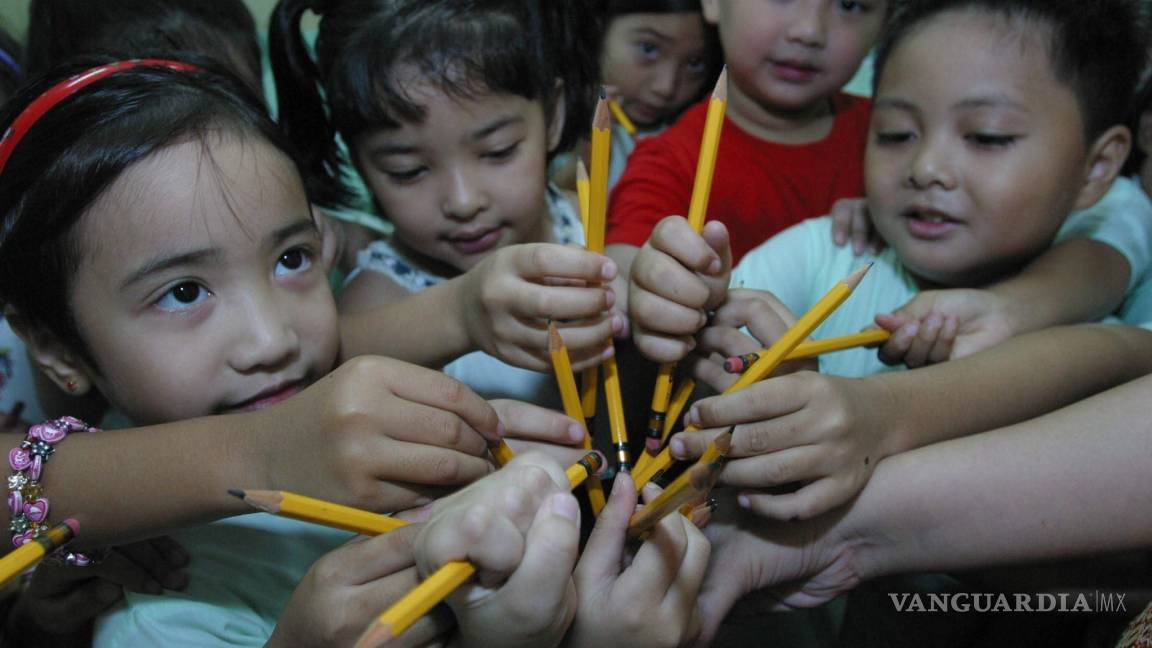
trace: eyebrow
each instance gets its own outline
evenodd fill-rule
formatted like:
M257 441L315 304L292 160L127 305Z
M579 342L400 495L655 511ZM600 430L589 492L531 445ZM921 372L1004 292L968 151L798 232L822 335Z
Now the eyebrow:
M949 110L969 110L994 107L1004 107L1025 113L1031 112L1027 107L1002 94L993 94L989 95L982 95L966 98L952 105ZM908 100L897 98L879 98L874 101L873 110L901 110L907 112L920 114L920 108Z
M672 37L662 33L651 27L638 27L633 29L631 33L635 36L646 35L661 41L665 42L673 40Z
M121 290L126 289L151 275L178 267L204 265L221 260L222 254L220 248L204 248L169 256L159 256L147 261L126 277L120 284ZM311 219L302 219L276 230L265 238L264 248L275 248L294 236L307 231L316 232L317 226Z
M469 139L473 141L478 141L510 125L521 123L525 121L523 116L513 114L502 116L475 130L470 134ZM385 142L370 148L370 155L375 156L411 154L417 152L419 147L413 144Z

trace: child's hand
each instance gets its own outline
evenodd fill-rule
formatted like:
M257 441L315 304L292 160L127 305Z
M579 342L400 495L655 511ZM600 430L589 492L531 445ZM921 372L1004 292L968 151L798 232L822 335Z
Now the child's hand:
M547 325L549 320L558 322L575 371L598 364L611 355L610 339L624 330L624 316L611 311L616 296L607 284L617 275L617 265L609 258L577 247L538 243L508 246L491 255L464 275L461 289L464 325L475 347L508 363L534 371L550 371Z
M445 487L472 482L493 470L487 454L488 442L500 439L502 427L493 408L463 384L436 371L385 358L362 356L352 359L298 395L278 405L247 415L237 415L237 438L265 471L258 480L247 474L234 477L230 483L256 483L378 511L401 510L428 502Z
M719 506L704 532L712 544L712 553L699 597L699 608L702 619L701 643L706 644L714 639L721 624L735 604L748 594L758 591L762 605L771 610L813 607L820 605L855 587L861 580L848 543L836 524L844 514L836 512L809 521L780 524L760 519L739 510L722 497Z
M626 553L626 532L629 519L636 507L635 488L628 473L618 473L610 496L596 523L574 575L579 601L576 617L566 642L567 647L620 645L635 646L679 646L691 641L699 632L700 622L696 601L708 561L710 546L703 534L681 514L670 515L660 522L630 560ZM649 485L650 492L659 490Z
M585 431L584 425L559 412L535 405L508 399L496 399L489 402L497 412L504 427L506 438L511 448L518 454L534 450L544 453L565 467L580 460L588 451L582 448Z
M671 216L658 223L649 239L632 262L628 303L633 339L638 349L647 357L658 362L677 362L696 347L695 335L707 322L707 312L720 306L725 300L731 268L731 257L727 231L723 224L714 221L706 223L702 234L696 234L683 217Z
M922 292L894 313L875 316L876 324L891 332L893 336L879 349L880 359L887 364L905 364L911 368L957 359L991 347L1010 338L1018 332L1012 312L1013 305L989 290L977 289L949 289Z
M477 569L477 582L467 583L447 598L459 625L459 643L465 646L556 646L576 613L575 593L571 576L579 545L579 506L569 491L568 481L560 465L538 454L519 456L498 472L439 502L417 541L416 555L421 574L426 577L448 561L468 559Z
M311 568L294 591L281 616L267 646L321 646L352 645L363 631L383 610L406 594L419 583L412 548L421 526L413 525L371 538L359 537L321 557ZM447 634L454 627L451 615L441 608L437 608L411 626L403 635L391 642L389 646L419 646Z
M796 319L789 309L769 292L749 289L730 289L727 300L715 313L709 324L697 337L699 345L693 357L692 371L695 378L720 393L740 377L724 370L724 361L730 357L756 352L771 345L795 323ZM777 370L776 374L805 369L814 369L814 361L800 361L784 364ZM751 337L743 331L745 327L752 333Z
M884 244L883 240L878 237L875 230L872 226L865 198L846 198L836 201L831 209L833 242L838 246L843 246L851 241L853 253L858 256L867 251L876 252L880 250Z
M761 515L778 520L809 519L847 502L865 486L877 462L889 452L885 434L890 412L895 405L881 382L801 372L760 382L734 393L704 399L693 404L685 420L707 430L737 425L727 463L719 477L719 484L747 489L739 494L740 504ZM714 432L681 433L671 438L672 455L678 459L694 459L703 453ZM760 490L794 484L803 484L796 492L769 494Z
M124 591L159 595L165 590L182 590L188 585L188 576L180 569L188 564L189 556L176 541L166 535L148 540L115 547L109 550L100 562L87 567L42 562L36 567L29 585L21 594L10 616L9 629L19 628L19 633L10 635L35 644L32 637L65 635L82 629L98 615L123 597Z

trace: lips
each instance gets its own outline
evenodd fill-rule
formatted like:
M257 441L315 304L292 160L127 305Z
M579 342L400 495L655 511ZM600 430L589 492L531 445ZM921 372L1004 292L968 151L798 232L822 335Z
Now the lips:
M303 390L309 382L305 379L299 379L282 383L265 389L248 399L227 407L227 411L252 411L262 409L286 400Z
M905 221L907 229L912 236L919 239L932 240L944 238L963 225L962 222L939 210L924 208L915 208L908 211L905 215Z
M810 81L820 72L820 68L806 61L789 59L771 61L775 75L778 78L785 81L797 83L804 83Z
M492 227L456 232L446 238L447 242L459 253L463 255L471 255L484 253L496 247L502 237L503 227Z

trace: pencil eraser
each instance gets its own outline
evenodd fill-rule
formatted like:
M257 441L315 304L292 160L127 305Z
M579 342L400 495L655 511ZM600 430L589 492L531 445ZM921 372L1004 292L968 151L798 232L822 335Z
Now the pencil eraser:
M69 527L74 535L79 534L80 525L77 520L70 518L63 520L63 523Z

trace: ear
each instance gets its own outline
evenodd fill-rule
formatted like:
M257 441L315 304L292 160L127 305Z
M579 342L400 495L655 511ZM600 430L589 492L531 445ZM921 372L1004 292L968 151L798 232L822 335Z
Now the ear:
M344 245L344 231L340 223L326 214L313 204L312 211L313 218L317 225L321 238L321 262L326 272L331 272L343 251Z
M566 115L565 87L562 79L557 79L555 83L553 105L551 115L548 115L548 130L547 134L548 142L548 152L553 153L558 146L562 137Z
M92 391L93 385L89 369L80 361L79 357L65 346L54 333L32 326L15 308L8 306L4 313L14 331L24 342L31 360L56 386L69 395L80 396Z
M717 25L719 18L719 4L720 0L701 0L701 7L704 18L707 23L711 25Z
M1093 205L1106 193L1123 166L1131 146L1131 133L1126 126L1117 125L1104 132L1091 145L1086 161L1084 183L1078 195L1074 206L1076 210L1084 209Z

